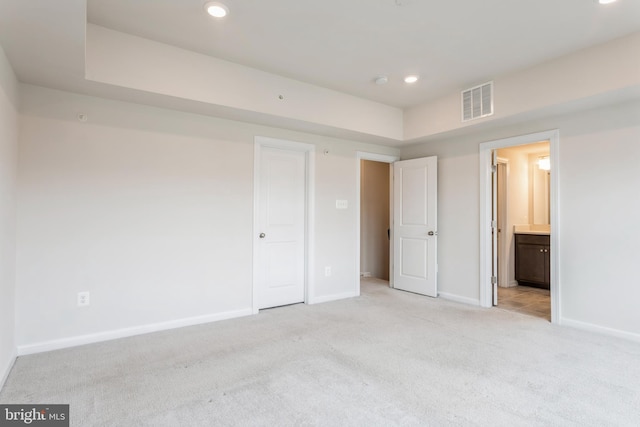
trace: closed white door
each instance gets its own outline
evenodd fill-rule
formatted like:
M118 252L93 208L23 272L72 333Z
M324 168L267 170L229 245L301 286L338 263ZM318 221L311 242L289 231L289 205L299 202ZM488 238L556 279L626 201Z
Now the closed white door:
M394 288L437 298L437 157L424 158L395 162L394 169Z
M255 291L256 305L259 309L304 302L305 292L305 246L306 190L306 153L301 151L262 147L260 151L257 203L257 232L255 244L257 245L255 266L257 270Z

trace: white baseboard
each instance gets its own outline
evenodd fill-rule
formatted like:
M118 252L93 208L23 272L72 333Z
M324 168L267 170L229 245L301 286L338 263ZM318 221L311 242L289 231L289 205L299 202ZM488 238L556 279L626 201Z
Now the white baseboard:
M559 325L566 326L591 332L601 334L612 336L629 340L637 342L640 342L640 334L606 327L584 322L565 318L561 318Z
M225 312L182 319L115 330L54 340L31 344L19 345L16 352L19 356L43 352L105 341L149 333L173 329L207 323L251 315L254 313L250 307L246 309Z
M480 300L466 297L459 296L454 294L440 292L439 291L438 296L444 299L456 302L474 306L480 306Z
M350 298L358 296L356 292L345 292L347 293L335 294L326 296L316 297L310 300L308 304L315 304L328 302L343 299Z
M5 367L1 367L4 369L1 371L0 382L0 390L3 388L6 381L15 363L17 356L17 351L18 350L14 349Z

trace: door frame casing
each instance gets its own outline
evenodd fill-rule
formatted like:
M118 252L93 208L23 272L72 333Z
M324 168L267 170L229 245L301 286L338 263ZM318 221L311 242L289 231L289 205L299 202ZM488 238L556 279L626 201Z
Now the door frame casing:
M479 144L480 205L480 303L482 307L492 307L492 295L491 272L492 268L491 227L492 190L491 185L491 159L492 151L496 149L528 144L544 141L549 141L550 145L551 170L550 201L551 208L550 223L551 230L550 241L551 246L550 267L551 323L561 324L561 314L559 272L559 145L560 141L558 129L554 129L532 134L523 135L486 142Z
M389 184L390 214L390 234L389 281L390 287L393 287L393 226L393 176L391 169L393 163L400 160L400 156L387 155L360 151L356 151L356 158L357 167L356 172L357 181L356 190L356 233L356 252L355 261L356 265L355 290L355 295L360 297L360 273L361 251L361 184L361 160L367 160L390 164Z
M259 217L259 204L261 161L262 148L266 147L305 153L305 228L305 248L304 267L305 271L304 296L304 304L312 303L315 294L314 271L314 231L315 220L314 215L315 209L314 205L315 195L315 145L311 144L269 137L255 136L254 141L254 186L253 209L253 228L252 232L253 242L252 248L253 252L253 259L252 266L253 270L252 297L252 314L258 314L257 288L259 280L257 264L259 259L258 253Z

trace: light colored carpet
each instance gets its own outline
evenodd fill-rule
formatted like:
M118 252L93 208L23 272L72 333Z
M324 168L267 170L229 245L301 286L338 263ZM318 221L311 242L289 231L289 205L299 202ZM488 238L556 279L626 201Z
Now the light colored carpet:
M70 403L72 426L368 426L417 425L512 426L525 425L568 426L640 425L640 344L551 325L545 320L499 309L482 309L388 289L384 282L371 279L362 283L362 297L311 306L297 305L262 311L259 315L18 358L0 397L1 403Z

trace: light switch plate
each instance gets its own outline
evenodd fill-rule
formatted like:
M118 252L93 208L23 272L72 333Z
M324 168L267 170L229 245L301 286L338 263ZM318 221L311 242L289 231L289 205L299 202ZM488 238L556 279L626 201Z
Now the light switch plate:
M348 201L346 200L336 200L336 209L347 209L348 207Z

